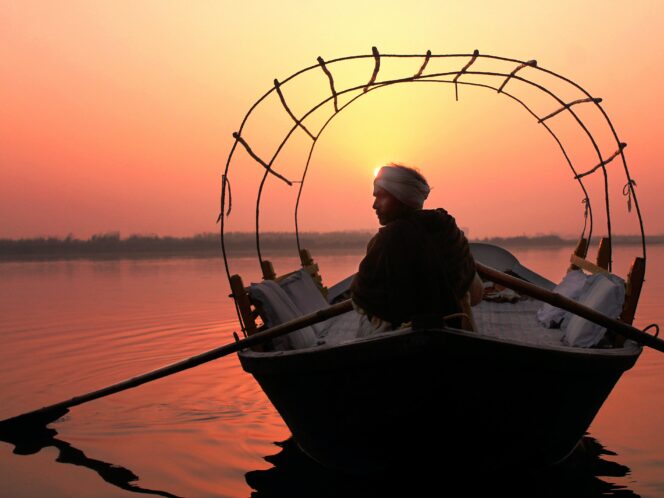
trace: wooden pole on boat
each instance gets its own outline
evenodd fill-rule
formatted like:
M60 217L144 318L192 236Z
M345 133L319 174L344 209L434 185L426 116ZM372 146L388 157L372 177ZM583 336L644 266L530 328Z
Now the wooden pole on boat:
M23 431L30 426L39 425L45 425L61 417L72 407L132 388L197 366L253 346L264 343L272 339L352 310L352 303L350 299L312 313L308 314L237 341L205 352L181 361L106 387L95 391L91 392L4 420L0 421L0 435Z
M648 334L628 324L609 317L593 309L561 295L530 283L526 281L509 275L490 267L484 265L476 261L476 267L479 274L488 279L509 288L557 307L571 312L594 323L601 325L627 338L664 353L664 341L654 336Z

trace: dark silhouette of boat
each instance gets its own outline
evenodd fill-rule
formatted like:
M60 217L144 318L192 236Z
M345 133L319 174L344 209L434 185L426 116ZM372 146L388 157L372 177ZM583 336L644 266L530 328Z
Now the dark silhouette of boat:
M542 468L561 462L574 450L622 374L634 365L643 348L631 340L618 347L583 348L566 346L556 339L528 342L521 339L450 328L408 328L352 340L335 341L333 324L326 336L329 343L306 349L282 351L241 351L239 356L243 369L252 374L288 426L302 451L326 467L350 473L371 473L409 466L418 467L450 455L444 466L462 468L469 466L494 470L510 468ZM529 270L519 270L535 281L538 276ZM515 306L510 303L503 303L507 314Z
M442 495L460 497L493 496L509 496L513 498L532 498L536 497L557 498L581 497L588 498L612 496L635 497L640 496L623 485L611 482L612 478L625 478L631 469L616 461L616 454L589 435L585 435L571 455L561 464L539 471L517 469L513 472L493 472L477 467L470 467L460 470L448 468L437 459L431 461L436 462L411 473L404 469L371 477L346 475L331 471L317 464L301 452L292 438L276 443L277 453L263 458L273 466L267 469L250 471L245 474L246 483L255 491L251 496L255 498L281 497L298 498L303 497L336 498L340 496L351 498L422 496Z

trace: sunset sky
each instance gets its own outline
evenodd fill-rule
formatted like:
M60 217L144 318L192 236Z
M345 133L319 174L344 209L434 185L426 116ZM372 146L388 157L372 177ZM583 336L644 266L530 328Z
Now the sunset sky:
M0 12L0 238L73 235L81 238L102 232L183 236L216 230L220 176L246 111L274 82L323 59L370 53L373 45L383 54L469 54L473 51L522 60L536 59L540 66L572 79L602 101L621 140L628 144L625 153L636 187L648 235L664 233L663 139L664 1L570 1L366 2L330 1L65 1L2 0ZM418 166L434 188L427 207L445 206L472 237L549 233L576 236L583 226L582 195L557 145L533 117L507 98L482 89L460 87L460 100L454 101L454 86L409 84L370 93L334 118L317 145L302 200L301 230L372 229L378 226L371 208L371 182L375 167L394 160ZM258 168L239 150L232 174L233 208L228 229L252 230ZM269 178L261 222L265 230L291 230L296 189ZM290 122L282 107L269 108L261 120L247 124L247 136L257 151L266 151L283 137L280 126ZM621 192L625 181L617 161L610 164L615 233L636 233L638 228ZM320 70L296 87L283 89L296 114L305 112L307 102L330 87ZM307 159L296 148L308 146L301 132L274 166L297 177ZM584 171L596 165L579 131L573 132L559 126ZM373 62L369 59L336 75L361 85L371 74ZM379 74L414 74L422 60L413 60L391 69L387 61ZM605 229L602 197L593 196L598 235ZM555 110L555 106L542 103L541 114Z

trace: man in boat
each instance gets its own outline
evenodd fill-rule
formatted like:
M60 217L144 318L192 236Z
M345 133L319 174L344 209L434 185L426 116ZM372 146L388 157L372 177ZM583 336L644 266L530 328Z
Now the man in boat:
M472 328L472 319L460 320L463 315L443 321L443 317L470 311L470 307L481 300L483 290L466 237L456 224L455 219L443 209L424 210L422 205L428 196L430 188L425 178L415 169L397 164L381 167L374 181L374 209L382 227L368 244L367 252L351 285L353 303L361 315L360 336L399 328L408 323L425 326L441 326L445 323L450 326Z

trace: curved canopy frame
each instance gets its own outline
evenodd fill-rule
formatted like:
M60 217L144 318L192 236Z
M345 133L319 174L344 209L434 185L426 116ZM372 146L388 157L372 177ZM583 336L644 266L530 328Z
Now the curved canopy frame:
M260 213L263 190L269 176L291 185L299 183L293 216L298 251L300 247L298 215L301 197L314 150L324 131L337 115L366 94L394 85L421 83L454 85L457 100L459 85L470 86L494 91L511 99L523 107L550 135L558 145L583 194L584 212L584 225L581 237L591 238L593 231L593 208L584 179L600 172L603 178L607 236L611 243L612 229L609 196L609 175L606 165L619 158L626 178L622 193L628 197L628 208L633 204L640 231L643 256L645 261L646 245L642 216L634 188L636 184L630 175L624 152L626 144L620 140L612 123L601 105L602 99L594 97L578 84L552 71L540 67L535 60L523 61L515 59L481 54L476 50L471 54L445 54L435 55L428 51L424 54L380 54L374 46L371 54L342 57L328 61L318 58L318 63L298 71L282 81L274 80L274 86L254 103L245 116L238 131L233 134L234 140L222 177L220 216L221 245L227 277L231 276L225 240L225 218L231 214L231 186L229 178L238 143L264 171L256 196L255 239L259 265L263 260L261 250ZM292 121L292 125L269 159L259 157L241 134L259 106L275 93ZM297 78L312 71L322 71L329 83L329 92L298 119L290 108L281 89ZM591 145L598 160L593 167L583 170L574 165L562 141L547 122L566 112L576 123L581 134ZM281 151L299 128L312 140L300 179L291 180L272 167ZM340 65L359 59L373 59L374 69L366 80L342 89L336 87L334 72ZM593 109L605 123L616 145L612 150L603 151L590 130L575 110L578 106ZM558 107L544 117L537 114L530 103L510 92L510 82L519 82L552 100ZM421 59L421 65L416 73L397 78L380 80L381 62L390 59ZM537 75L551 77L556 86L571 90L579 97L571 101L565 101L550 88L536 81ZM332 112L317 132L310 131L306 121L311 115L332 103ZM442 72L427 72L430 62L437 59L445 59L458 65L458 69ZM500 69L482 70L481 61L500 64ZM500 86L485 83L486 77L501 80ZM340 97L351 96L347 102L340 104Z

